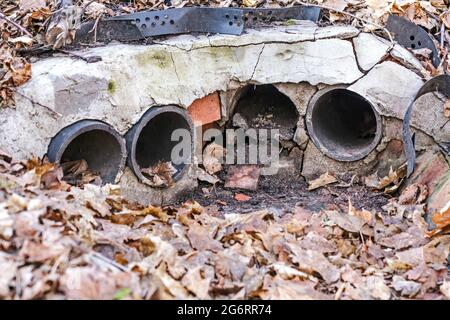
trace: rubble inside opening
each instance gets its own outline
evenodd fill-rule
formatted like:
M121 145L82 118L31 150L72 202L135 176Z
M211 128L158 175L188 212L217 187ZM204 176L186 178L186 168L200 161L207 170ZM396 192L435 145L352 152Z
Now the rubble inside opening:
M191 133L191 129L187 119L180 114L175 112L168 111L160 113L153 117L144 125L139 133L136 141L135 152L134 156L137 164L141 170L145 168L150 168L155 166L159 163L167 163L171 162L171 155L173 147L180 142L178 141L172 141L172 135L175 130L180 129L184 129ZM181 174L186 164L190 160L191 154L189 149L189 154L184 154L182 155L186 162L179 164L173 164L176 171L171 177L175 178Z

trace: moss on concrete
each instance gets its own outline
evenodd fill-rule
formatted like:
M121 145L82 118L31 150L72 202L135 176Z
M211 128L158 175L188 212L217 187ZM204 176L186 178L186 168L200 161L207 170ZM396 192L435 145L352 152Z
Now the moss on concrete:
M162 69L166 69L168 67L172 64L172 60L169 52L162 50L157 51L151 50L153 51L146 52L138 55L137 58L138 64L141 66L145 66L154 65Z
M108 83L108 90L109 94L113 95L116 91L117 89L117 85L115 81L114 80L110 80Z

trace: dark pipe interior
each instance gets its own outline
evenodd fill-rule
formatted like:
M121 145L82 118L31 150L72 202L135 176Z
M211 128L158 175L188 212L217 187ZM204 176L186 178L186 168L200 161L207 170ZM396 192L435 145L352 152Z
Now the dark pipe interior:
M113 182L121 165L122 159L122 152L120 144L112 134L103 130L95 129L81 134L71 141L64 151L60 162L63 162L83 159L87 161L89 169L100 174L103 182Z
M242 93L233 110L233 116L238 113L242 116L249 128L256 129L279 129L280 139L285 140L290 140L293 138L299 115L296 107L289 97L280 92L275 86L268 84L266 85L249 85L243 88ZM246 136L245 151L245 163L250 163L249 155L250 149L250 139ZM261 163L259 152L257 158L257 162ZM270 135L269 133L267 142L270 146ZM288 152L284 149L282 155Z
M294 130L298 120L298 112L293 102L285 95L280 92L277 88L272 85L250 85L243 89L245 92L237 103L233 113L240 113L251 128L281 128ZM267 123L264 119L268 119ZM267 118L268 115L272 117Z
M159 162L167 162L171 161L171 154L174 146L180 142L176 141L171 141L172 132L177 129L182 128L190 131L190 126L187 120L181 115L175 112L164 112L153 117L143 128L138 138L136 145L135 159L141 169L151 167L155 165ZM178 170L174 177L184 168L185 164L172 165ZM190 158L190 155L186 155L186 159Z
M368 101L358 94L345 89L334 89L323 94L316 102L313 108L311 116L311 120L314 132L312 133L330 153L339 153L358 156L358 154L363 153L367 154L371 151L373 143L376 137L377 125L377 119L374 111L371 105Z

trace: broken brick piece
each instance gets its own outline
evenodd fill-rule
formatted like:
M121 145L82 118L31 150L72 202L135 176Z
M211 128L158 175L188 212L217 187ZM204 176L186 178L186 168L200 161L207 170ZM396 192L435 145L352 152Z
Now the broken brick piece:
M190 115L195 126L199 126L214 122L221 119L221 115L220 98L218 92L216 92L202 98L196 100L188 107L188 111Z
M250 196L240 193L236 193L234 197L236 201L244 202L250 200L251 198Z
M258 183L260 175L260 168L254 165L244 165L240 166L229 167L228 172L225 184L225 188L236 188L241 189L256 190Z

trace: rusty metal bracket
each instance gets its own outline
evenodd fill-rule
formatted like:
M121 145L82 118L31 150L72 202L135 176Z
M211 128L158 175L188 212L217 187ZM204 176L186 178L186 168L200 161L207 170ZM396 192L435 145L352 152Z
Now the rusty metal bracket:
M439 56L438 51L433 41L431 36L422 28L411 22L403 18L394 15L390 15L387 22L386 26L387 30L393 34L393 37L398 43L407 48L416 49L427 48L431 50L431 57L433 65L436 67L440 64L440 60Z
M242 9L244 13L244 18L245 27L250 27L267 24L275 21L298 20L309 20L314 22L318 21L320 14L320 8L311 6L292 6L294 7L280 8L273 8L275 9L267 8L246 8Z
M405 114L403 122L403 136L404 150L406 155L407 161L407 178L411 175L414 170L415 166L415 160L416 158L414 140L413 136L411 133L410 128L410 124L414 103L417 99L427 93L434 92L440 92L450 98L450 75L441 75L433 78L427 81L421 88L416 95L413 100L409 105ZM443 147L448 154L450 151L450 141L447 145Z
M122 41L128 41L137 40L149 37L165 35L171 35L195 32L202 33L218 33L238 35L242 33L244 27L243 20L243 11L239 9L199 7L189 7L155 11L148 11L114 17L100 21L96 29L93 22L83 25L81 29L77 31L77 38L78 42L89 41L95 39L99 41L117 40Z
M290 8L256 9L193 7L179 8L155 11L148 11L119 16L99 21L97 25L92 21L83 24L77 32L75 42L108 41L112 40L125 41L139 40L149 37L190 33L215 33L237 35L241 35L245 27L249 27L266 24L275 21L292 19L317 21L320 14L320 9L315 7L301 6L288 7Z
M243 14L242 10L230 8L191 7L190 7L180 8L157 11L151 11L141 12L123 16L117 16L110 19L116 21L131 20L132 24L136 25L144 37L148 37L172 34L179 34L192 32L207 33L219 33L236 35L240 35L243 30Z

